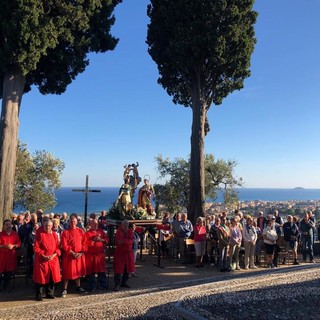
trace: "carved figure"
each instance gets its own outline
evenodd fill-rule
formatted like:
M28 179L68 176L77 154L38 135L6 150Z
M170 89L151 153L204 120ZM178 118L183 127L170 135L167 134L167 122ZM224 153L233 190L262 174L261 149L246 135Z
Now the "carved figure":
M137 161L136 164L129 164L124 166L124 170L123 177L124 181L127 181L129 178L129 183L131 187L131 197L133 197L135 192L135 190L141 181L141 177L139 175L138 168L139 164ZM131 172L132 170L132 174L130 174Z
M144 186L141 187L139 191L138 198L138 206L146 210L149 215L152 215L153 211L152 202L151 203L152 197L153 196L155 196L155 194L153 186L149 184L149 183L148 179L144 179Z
M132 208L131 191L130 180L128 177L125 181L125 183L120 187L119 194L116 204L118 204L120 208L121 211L125 214L129 214Z

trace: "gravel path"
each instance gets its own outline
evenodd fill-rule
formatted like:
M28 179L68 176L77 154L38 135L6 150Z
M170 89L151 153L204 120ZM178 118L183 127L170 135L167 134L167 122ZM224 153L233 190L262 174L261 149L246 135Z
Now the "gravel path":
M225 274L215 273L212 277L212 270L207 271L195 277L193 268L188 268L182 277L175 278L176 273L152 269L153 275L145 274L145 277L163 277L162 285L156 285L123 291L79 296L72 295L65 299L58 299L40 302L32 302L20 300L12 305L0 306L0 319L6 320L21 319L43 319L47 320L68 319L101 319L116 320L120 319L147 320L161 319L168 320L182 319L182 314L187 319L266 319L302 319L306 314L305 307L310 304L311 299L313 307L308 310L309 319L320 319L315 301L320 301L320 290L319 286L320 274L319 264L270 270L262 268L252 272L237 272ZM163 271L167 276L164 278Z
M225 281L215 288L211 287L201 290L183 297L177 305L181 308L192 312L206 319L224 320L249 319L271 320L278 319L305 319L307 314L309 319L320 319L320 314L315 302L320 300L320 270L317 266L316 268L305 269L293 271L288 271L281 274L272 274L256 277L255 279L245 278L237 283ZM309 308L311 302L313 307Z

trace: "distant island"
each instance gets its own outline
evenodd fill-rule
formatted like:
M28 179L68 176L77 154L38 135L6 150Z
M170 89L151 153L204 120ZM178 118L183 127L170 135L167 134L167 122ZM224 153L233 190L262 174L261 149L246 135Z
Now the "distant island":
M294 190L304 190L304 188L302 187L295 187Z

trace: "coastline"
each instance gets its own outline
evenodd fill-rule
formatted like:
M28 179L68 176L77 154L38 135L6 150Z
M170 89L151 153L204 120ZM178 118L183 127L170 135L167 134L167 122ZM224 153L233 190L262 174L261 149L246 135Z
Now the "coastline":
M320 189L299 189L299 190L292 188L239 188L235 190L238 192L239 200L238 206L242 208L247 208L252 211L254 208L267 207L273 207L273 206L290 208L294 206L303 206L307 208L317 208L320 204ZM82 214L84 213L85 198L83 192L72 192L72 189L84 189L81 187L62 187L56 192L57 204L54 208L45 212L63 213L62 212ZM99 193L89 193L88 198L88 213L96 212L95 213L110 209L118 197L119 187L92 187L89 189L97 189L102 191ZM218 193L217 199L206 199L207 208L210 208L213 204L217 206L222 206L223 202L223 195ZM137 192L133 199L133 203L136 204L137 200ZM14 212L24 211L23 209L15 208Z

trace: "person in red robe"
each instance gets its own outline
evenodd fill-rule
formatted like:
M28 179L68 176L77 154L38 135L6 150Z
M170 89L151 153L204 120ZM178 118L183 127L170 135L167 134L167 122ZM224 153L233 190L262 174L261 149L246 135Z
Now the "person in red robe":
M34 257L33 280L36 285L36 298L38 301L42 301L43 285L46 289L46 298L51 299L55 299L54 292L54 284L60 282L61 280L59 257L61 254L59 247L59 242L57 234L53 231L52 232L53 222L50 220L44 222L43 228L43 232L37 233L35 242L33 247L35 256Z
M85 241L84 232L82 229L77 227L78 222L78 218L76 214L71 214L69 221L69 228L62 233L61 238L61 245L63 250L62 255L62 270L63 286L62 297L65 297L67 294L68 280L75 280L76 287L78 292L83 293L86 291L80 286L80 278L86 275L86 271L84 251L84 239Z
M17 266L17 258L15 249L21 247L21 242L18 233L12 230L13 226L12 227L12 223L9 219L5 219L3 223L3 230L0 234L0 290L6 290L10 284L10 280L14 271L16 270Z
M117 230L115 238L115 242L116 246L114 257L114 264L115 274L114 279L115 285L114 290L119 292L120 286L130 288L127 282L129 277L129 273L135 272L135 267L133 253L133 245L134 237L132 229L129 229L129 222L125 219Z
M87 275L88 275L89 289L92 293L96 288L96 282L95 275L98 274L99 290L107 289L106 267L105 252L105 248L109 241L108 237L102 229L98 229L98 220L94 219L89 220L89 225L90 229L85 233L85 256Z

